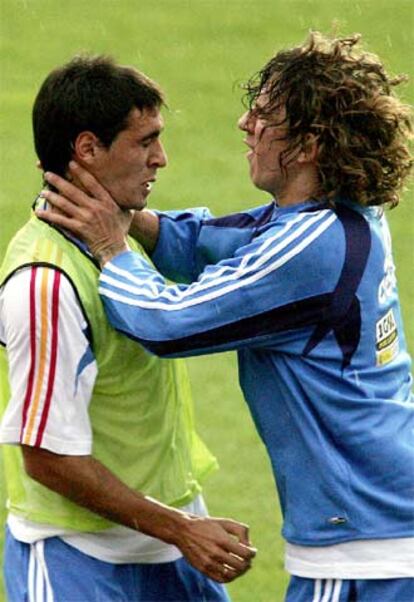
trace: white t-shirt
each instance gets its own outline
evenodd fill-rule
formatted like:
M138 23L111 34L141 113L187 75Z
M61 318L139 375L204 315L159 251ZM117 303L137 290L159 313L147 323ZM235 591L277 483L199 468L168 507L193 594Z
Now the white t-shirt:
M97 373L97 364L88 340L88 325L69 280L57 270L45 267L26 267L15 273L0 291L0 341L7 345L11 397L0 426L0 443L35 445L57 454L80 456L92 454L92 431L88 410ZM94 557L108 562L119 563L133 562L146 563L170 562L180 557L181 553L176 547L122 526L118 526L98 533L82 533L37 523L9 513L8 525L15 538L28 544L52 536L60 536L65 542ZM200 496L183 509L201 515L208 513Z
M300 546L287 543L285 553L285 568L291 574L302 577L316 579L364 579L407 578L414 577L414 538L399 538L397 539L370 540L354 541L328 546L313 547L309 546Z

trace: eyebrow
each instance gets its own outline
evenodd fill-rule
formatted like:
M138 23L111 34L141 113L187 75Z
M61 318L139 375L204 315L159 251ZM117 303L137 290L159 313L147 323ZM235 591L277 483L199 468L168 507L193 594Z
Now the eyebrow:
M156 128L158 129L154 130L147 134L143 137L139 139L141 143L142 142L150 141L150 140L158 138L161 134L164 128Z

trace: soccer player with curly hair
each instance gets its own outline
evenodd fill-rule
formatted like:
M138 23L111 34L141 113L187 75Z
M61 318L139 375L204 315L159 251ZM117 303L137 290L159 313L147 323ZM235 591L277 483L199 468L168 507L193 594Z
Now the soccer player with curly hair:
M413 163L407 144L412 133L410 109L397 98L394 88L403 78L390 78L379 58L359 48L359 36L332 39L313 32L303 45L277 53L247 85L247 110L238 123L244 134L252 183L272 196L270 204L216 219L205 209L167 213L136 212L130 231L145 245L162 277L141 257L127 248L121 227L114 228L113 215L127 222L107 193L77 164L72 175L82 182L90 197L53 175L46 175L62 194L46 193L47 198L67 215L50 214L48 219L71 229L84 238L103 267L99 289L111 325L137 339L154 354L169 358L232 350L238 351L241 387L271 461L284 518L283 535L286 541L286 570L292 575L287 594L288 602L407 602L413 599L414 556L413 433L414 404L411 389L410 360L406 348L389 233L384 208L398 205L399 193ZM105 227L95 225L105 211L112 216ZM180 283L170 285L163 276ZM100 197L99 205L90 196Z

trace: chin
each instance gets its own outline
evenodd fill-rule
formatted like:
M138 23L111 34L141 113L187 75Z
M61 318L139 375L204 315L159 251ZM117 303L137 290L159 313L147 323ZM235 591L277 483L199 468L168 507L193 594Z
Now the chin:
M134 208L134 209L139 211L140 210L144 209L147 205L147 199L145 198L139 201Z
M138 199L130 200L126 200L121 203L119 203L120 208L126 210L141 210L145 208L147 204L147 200L144 198L140 198Z
M258 178L252 178L252 182L257 189L264 191L266 191L266 187L264 183Z

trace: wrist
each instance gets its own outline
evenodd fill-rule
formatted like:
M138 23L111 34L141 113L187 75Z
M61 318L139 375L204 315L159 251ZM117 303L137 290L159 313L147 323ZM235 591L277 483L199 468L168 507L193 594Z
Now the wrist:
M170 508L167 515L164 516L162 520L159 521L157 531L159 528L159 533L158 537L166 543L180 547L180 541L186 524L188 520L188 516L182 511Z
M137 492L135 494L138 503L135 512L130 514L131 521L129 526L134 529L152 537L162 540L166 543L176 545L179 540L179 534L187 521L188 515L184 512L178 509L168 506L149 496L145 496Z
M106 263L110 261L115 257L120 254L130 250L128 245L125 240L105 246L93 248L90 249L93 255L98 261L102 268Z
M159 219L157 215L149 210L145 209L140 211L135 211L129 230L129 234L142 245L147 252L151 253L154 249L156 245L159 233Z
M195 522L198 522L203 519L198 516L177 510L172 510L172 514L168 518L163 527L163 534L162 539L168 543L174 545L180 549L182 549L183 544L188 541L195 526Z

